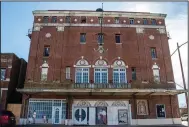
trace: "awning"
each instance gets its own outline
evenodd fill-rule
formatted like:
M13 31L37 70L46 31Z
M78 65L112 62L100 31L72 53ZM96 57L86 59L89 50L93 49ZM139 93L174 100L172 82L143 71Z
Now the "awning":
M176 95L188 92L188 90L170 89L172 90L160 89L106 89L108 88L104 89L103 88L99 89L66 89L57 89L35 88L24 88L22 89L17 89L18 92L23 93L30 94L37 93L35 94L44 93L51 93L51 94L55 93L59 95L143 95L141 96L146 95Z

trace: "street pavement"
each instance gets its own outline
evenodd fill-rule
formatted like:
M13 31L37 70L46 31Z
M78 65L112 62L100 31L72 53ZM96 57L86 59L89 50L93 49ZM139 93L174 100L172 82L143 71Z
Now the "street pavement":
M136 126L132 125L134 126L130 125L126 126L128 125L118 125L116 126L117 125L112 126L114 125L100 126L96 125L92 126L73 126L59 125L42 125L36 124L32 125L34 124L30 125L18 125L15 127L188 127L188 122L187 121L183 121L182 124L183 125L136 125L138 126L134 125Z
M131 126L130 124L130 126L124 125L116 125L118 126L114 125L116 126L111 125L107 126L100 126L96 125L92 126L73 126L59 125L18 125L15 127L186 127L188 126L180 125L147 125L141 126L143 125L138 126L140 125L135 126Z

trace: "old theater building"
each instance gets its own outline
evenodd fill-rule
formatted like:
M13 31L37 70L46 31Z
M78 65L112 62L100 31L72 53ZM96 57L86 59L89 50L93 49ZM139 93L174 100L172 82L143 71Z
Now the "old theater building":
M28 33L31 41L25 85L23 89L16 89L24 95L22 117L26 119L32 116L33 112L36 111L36 123L43 123L43 116L48 117L48 124L98 125L117 125L121 124L132 125L163 124L177 124L181 123L179 111L177 95L186 91L184 90L177 90L174 81L173 73L168 42L169 38L166 31L165 20L166 14L130 12L116 12L102 11L102 8L95 11L78 10L45 10L33 11L34 19L33 29Z

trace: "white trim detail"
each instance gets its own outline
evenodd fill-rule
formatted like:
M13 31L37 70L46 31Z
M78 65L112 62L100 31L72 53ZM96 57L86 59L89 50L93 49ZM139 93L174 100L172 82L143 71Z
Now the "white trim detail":
M35 10L34 12L33 10L33 15L36 16L94 16L101 17L102 14L98 12L94 11L72 11L68 10L62 11L55 11L39 10ZM139 18L152 18L161 19L165 19L166 15L166 14L157 13L141 12L119 12L113 11L115 12L110 12L104 11L103 14L104 12L104 17L122 17Z
M142 28L139 27L136 27L136 33L144 33L144 28L140 27Z
M167 81L167 83L171 83L170 84L175 82L171 81Z
M78 67L85 68L90 68L91 66L92 65L82 66L74 65L74 67Z
M92 24L84 23L86 24L80 23L34 23L34 28L38 28L39 29L33 31L38 31L41 29L38 27L43 26L55 26L59 27L72 26L80 26L85 27L83 26L89 27L87 26L95 27L99 27L102 25L98 24ZM164 26L148 25L142 25L126 24L102 24L103 27L128 27L137 28L141 30L143 29L141 28L149 28L162 29L166 27Z
M5 82L6 81L10 81L10 78L6 78Z
M3 89L5 92L7 90L8 92L8 88L1 88L1 94L0 98L2 97L2 93Z
M164 118L162 119L132 119L131 125L161 125L176 124L181 124L181 118Z

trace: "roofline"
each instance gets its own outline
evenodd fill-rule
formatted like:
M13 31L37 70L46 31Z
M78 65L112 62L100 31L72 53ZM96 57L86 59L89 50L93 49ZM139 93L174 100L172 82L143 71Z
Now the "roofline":
M31 12L34 14L32 15L37 14L49 14L47 13L54 14L59 14L63 13L62 14L66 12L68 13L73 12L83 13L86 12L86 13L90 12L95 13L93 12L100 13L102 12L98 12L93 10L35 10ZM143 12L136 12L122 11L102 11L106 13L106 12L109 13L118 13L116 14L120 13L125 14L131 14L142 15L146 16L144 15L153 16L158 16L166 18L167 14L157 13Z

